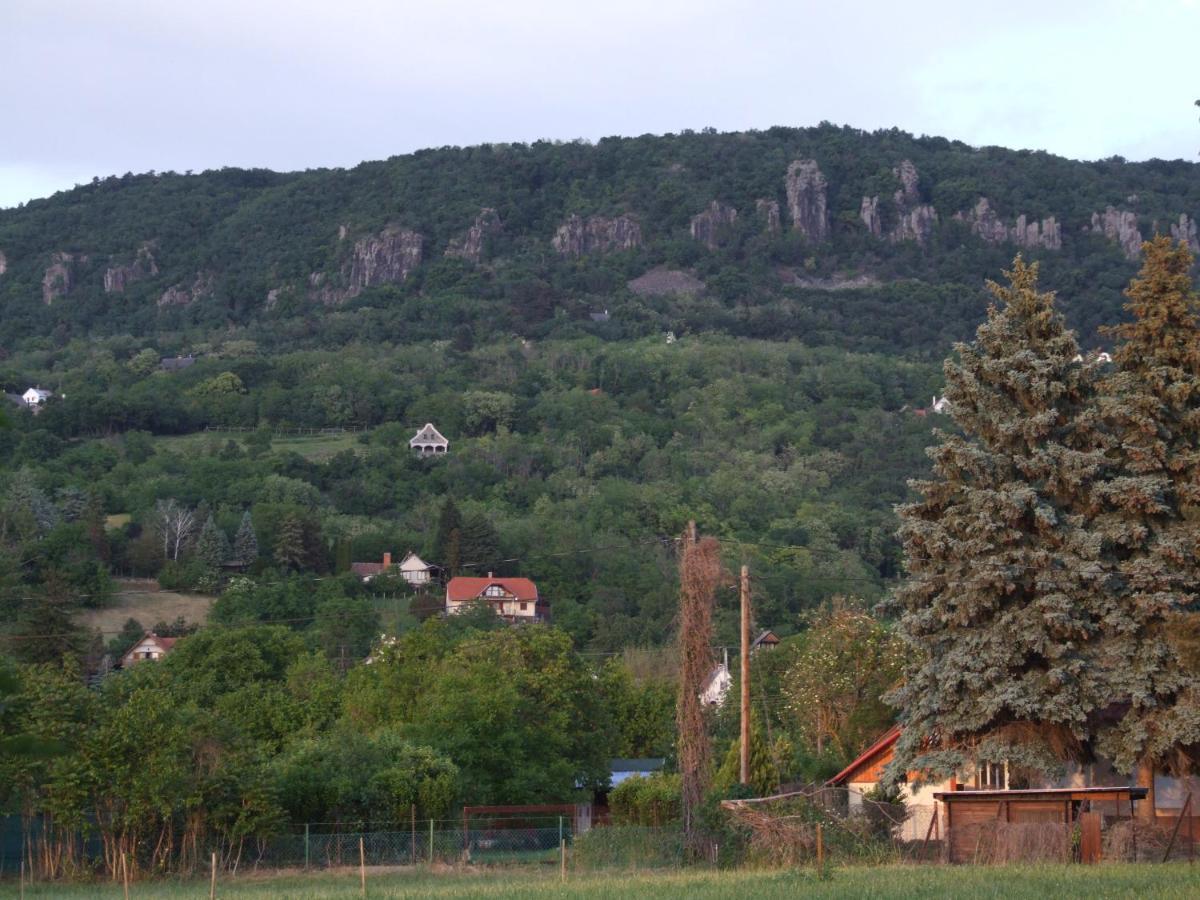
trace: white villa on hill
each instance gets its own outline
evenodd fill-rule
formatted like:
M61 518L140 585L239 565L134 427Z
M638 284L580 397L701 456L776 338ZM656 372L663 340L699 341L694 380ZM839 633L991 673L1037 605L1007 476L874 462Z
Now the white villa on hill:
M426 423L409 442L410 448L416 451L421 456L445 454L448 450L448 441L436 428L432 423Z

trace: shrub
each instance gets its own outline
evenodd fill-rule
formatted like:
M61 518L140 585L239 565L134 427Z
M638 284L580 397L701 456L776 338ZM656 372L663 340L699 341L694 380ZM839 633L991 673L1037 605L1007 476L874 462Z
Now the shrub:
M627 825L658 826L681 819L681 776L677 774L656 773L647 777L633 775L620 783L608 796L614 824Z

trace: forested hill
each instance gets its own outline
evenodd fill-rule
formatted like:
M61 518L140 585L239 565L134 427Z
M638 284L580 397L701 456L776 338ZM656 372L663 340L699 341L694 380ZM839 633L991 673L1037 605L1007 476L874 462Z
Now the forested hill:
M952 341L969 336L986 303L981 279L996 275L1018 250L1043 261L1044 283L1059 290L1064 308L1086 344L1095 343L1094 326L1119 316L1121 288L1135 270L1140 239L1158 231L1196 240L1195 218L1200 215L1200 168L1190 162L1076 162L1042 153L983 148L893 131L871 133L825 125L728 134L706 133L429 150L345 169L280 174L259 170L114 176L0 213L0 346L7 352L64 345L74 337L132 333L184 351L203 335L232 329L262 345L328 345L355 340L403 343L500 333L530 337L572 336L582 330L613 338L705 331L940 358ZM608 310L607 323L590 316Z

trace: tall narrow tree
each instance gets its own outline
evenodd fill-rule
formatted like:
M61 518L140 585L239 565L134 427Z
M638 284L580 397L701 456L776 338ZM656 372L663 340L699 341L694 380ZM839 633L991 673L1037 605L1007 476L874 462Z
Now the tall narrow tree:
M235 537L234 546L234 558L245 565L252 565L259 557L259 547L257 535L254 529L250 511L246 510L243 515L242 519Z
M1125 771L1139 763L1142 780L1149 780L1154 764L1166 763L1178 769L1189 769L1200 757L1200 673L1188 664L1187 638L1195 640L1200 579L1200 322L1196 319L1200 306L1191 278L1192 257L1186 245L1161 236L1143 245L1143 268L1126 292L1131 322L1108 330L1119 339L1113 355L1114 370L1102 383L1100 407L1106 428L1115 441L1108 454L1115 464L1112 476L1097 488L1102 526L1114 573L1097 613L1102 629L1093 652L1106 677L1106 690L1113 703L1096 721L1098 749Z
M905 724L892 775L916 768L945 776L987 759L1043 769L1085 744L1089 712L1104 702L1089 679L1082 647L1094 631L1088 598L1104 575L1097 563L1098 543L1086 527L1091 482L1103 471L1104 459L1091 423L1094 370L1076 361L1078 345L1054 308L1053 295L1037 290L1037 265L1026 265L1018 256L1005 286L988 283L995 300L973 343L956 346L959 360L946 363L947 397L961 434L943 434L931 451L933 478L912 484L921 499L899 509L908 576L893 602L901 614L900 631L910 646L902 685L891 696Z

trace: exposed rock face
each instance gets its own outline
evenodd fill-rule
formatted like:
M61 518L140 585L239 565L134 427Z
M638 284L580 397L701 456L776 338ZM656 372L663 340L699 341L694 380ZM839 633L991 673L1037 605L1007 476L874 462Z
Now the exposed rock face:
M628 282L628 287L635 293L641 296L693 294L699 294L705 287L704 283L687 272L659 267L648 271L641 276Z
M383 284L403 282L422 260L423 238L419 233L392 224L376 235L370 235L356 241L348 268L346 298L356 296L364 288Z
M705 211L692 217L690 221L690 231L692 238L702 243L710 250L716 250L722 242L726 229L737 220L737 210L731 206L713 200Z
M1118 243L1128 259L1135 260L1139 258L1141 252L1142 236L1138 226L1137 214L1131 211L1117 210L1110 206L1102 213L1092 213L1090 230L1094 233L1102 233L1105 237Z
M631 216L626 214L613 218L594 216L584 219L577 215L572 215L557 230L551 241L553 248L561 255L574 258L596 252L601 253L633 249L642 246L642 236L639 223Z
M143 244L138 250L133 264L109 267L104 274L104 289L106 293L122 293L128 285L140 280L157 275L159 271L150 244Z
M870 234L878 238L882 235L882 224L878 208L879 198L863 196L860 208L860 218Z
M211 295L213 287L213 278L211 274L200 273L190 286L179 284L169 287L160 297L156 304L161 308L168 306L186 306L198 300Z
M893 194L894 201L898 207L906 207L918 204L920 199L918 187L919 183L919 175L913 163L909 160L903 160L892 172L901 183L901 187Z
M278 302L280 296L282 292L282 288L273 288L268 291L266 298L266 309L270 310L274 309Z
M1200 253L1200 237L1198 233L1196 222L1185 213L1180 215L1178 224L1170 224L1170 234L1174 240L1186 243L1193 253ZM4 272L3 259L4 255L0 254L0 274Z
M937 215L933 205L923 204L901 212L896 226L890 234L890 238L893 242L913 240L923 244L928 241L932 234L933 228L937 221Z
M785 181L789 212L794 230L799 232L812 242L823 242L828 238L829 228L827 209L827 181L814 160L796 160L789 165Z
M781 233L781 224L780 207L777 200L764 198L756 200L756 213L764 219L765 228L767 232L774 236Z
M50 264L46 269L43 276L42 287L43 300L46 305L50 305L53 301L66 295L72 289L74 281L73 272L73 263L86 261L86 256L77 257L72 254L60 251L52 254Z
M0 250L0 275L4 275L7 270L7 258L5 254Z
M1027 249L1061 249L1061 226L1053 216L1040 220L1029 221L1025 215L1019 215L1013 226L1009 227L991 207L988 198L982 196L969 213L959 212L955 214L954 219L967 223L975 234L988 243L1002 243L1008 241Z
M477 216L473 224L461 238L452 239L445 252L446 257L460 258L478 264L482 259L487 238L502 232L502 223L495 209L483 207Z
M344 224L340 224L338 228L338 238L339 242L345 239L347 235L348 231L348 225Z
M310 300L327 305L334 305L345 299L347 295L344 290L340 290L333 285L325 274L314 272L308 277L308 296ZM276 303L278 298L277 294Z

